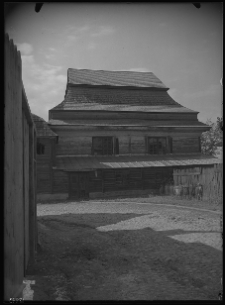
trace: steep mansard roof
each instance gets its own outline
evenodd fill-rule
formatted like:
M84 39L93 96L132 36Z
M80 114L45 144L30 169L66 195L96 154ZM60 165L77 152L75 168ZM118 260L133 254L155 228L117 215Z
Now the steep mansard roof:
M33 114L32 113L33 120L35 124L37 132L37 137L57 137L57 134L52 131L49 127L46 121L38 116Z
M158 112L179 112L198 113L196 112L184 107L172 99L167 92L168 88L151 72L112 71L92 70L88 70L68 69L68 75L66 94L63 102L50 110L80 110L111 111Z
M111 71L99 70L79 69L75 69L69 68L67 73L68 81L67 79L68 84L77 85L91 85L110 86L123 87L121 86L136 87L160 88L169 89L151 72L145 72L123 71Z

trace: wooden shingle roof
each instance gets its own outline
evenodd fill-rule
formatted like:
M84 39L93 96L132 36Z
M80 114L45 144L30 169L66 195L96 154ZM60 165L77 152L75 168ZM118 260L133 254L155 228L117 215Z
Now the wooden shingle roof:
M116 71L111 71L79 69L73 69L69 68L67 74L67 86L64 101L49 111L63 110L86 111L107 111L122 112L126 111L133 112L173 112L198 113L182 106L174 100L167 92L168 88L151 72Z
M76 85L84 85L117 86L115 87L122 86L126 86L130 87L133 86L135 87L162 88L166 89L166 86L151 72L145 72L123 71L114 71L98 70L80 69L76 69L68 68L67 75L68 79L66 83Z
M37 137L57 137L58 135L52 131L45 120L34 114L32 114L33 120L36 127L37 133Z
M120 88L116 89L94 87L90 88L68 86L64 100L64 101L59 104L50 110L81 110L126 111L156 112L197 112L186 108L181 105L174 100L170 96L166 91L157 91L149 89L143 89L145 90L139 88L131 90L131 89Z

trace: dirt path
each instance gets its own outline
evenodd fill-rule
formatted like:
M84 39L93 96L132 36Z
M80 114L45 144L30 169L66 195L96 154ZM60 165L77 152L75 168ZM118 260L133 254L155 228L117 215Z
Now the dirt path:
M173 207L160 204L140 204L124 202L87 202L38 205L38 212L39 236L41 247L33 274L29 279L36 281L31 287L34 291L33 300L177 300L218 300L218 294L221 287L220 283L222 274L222 249L219 214L206 211Z

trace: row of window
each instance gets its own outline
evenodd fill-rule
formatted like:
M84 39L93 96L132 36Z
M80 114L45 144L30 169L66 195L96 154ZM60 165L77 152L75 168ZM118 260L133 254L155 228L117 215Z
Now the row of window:
M117 138L115 139L112 137L93 137L92 140L92 154L95 155L114 155L119 154L119 142ZM146 148L148 153L151 154L162 154L171 153L172 151L172 138L170 137L150 137L146 138Z
M119 153L119 143L118 138L110 137L93 137L92 140L92 155L118 155ZM172 153L172 138L170 137L146 137L146 143L145 143L148 154L156 155L160 155L170 153ZM45 147L42 143L37 143L37 154L44 154Z

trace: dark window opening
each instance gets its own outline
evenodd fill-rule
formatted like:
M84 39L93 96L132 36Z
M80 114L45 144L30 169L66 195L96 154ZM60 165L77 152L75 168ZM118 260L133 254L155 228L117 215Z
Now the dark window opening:
M148 144L147 150L149 154L165 154L169 152L171 152L171 145L169 142L169 146L168 148L167 142L167 138L165 137L149 137L148 139L147 146Z
M168 149L168 153L172 153L173 151L173 142L172 137L168 137L169 148Z
M200 154L202 152L201 147L201 137L198 137L199 150Z
M118 155L119 153L119 142L118 138L116 138L115 149L115 154Z
M43 144L39 143L37 143L37 154L40 154L38 155L43 154L44 154L45 148L45 146Z
M113 153L113 137L93 137L92 140L92 154L95 155L112 155Z

